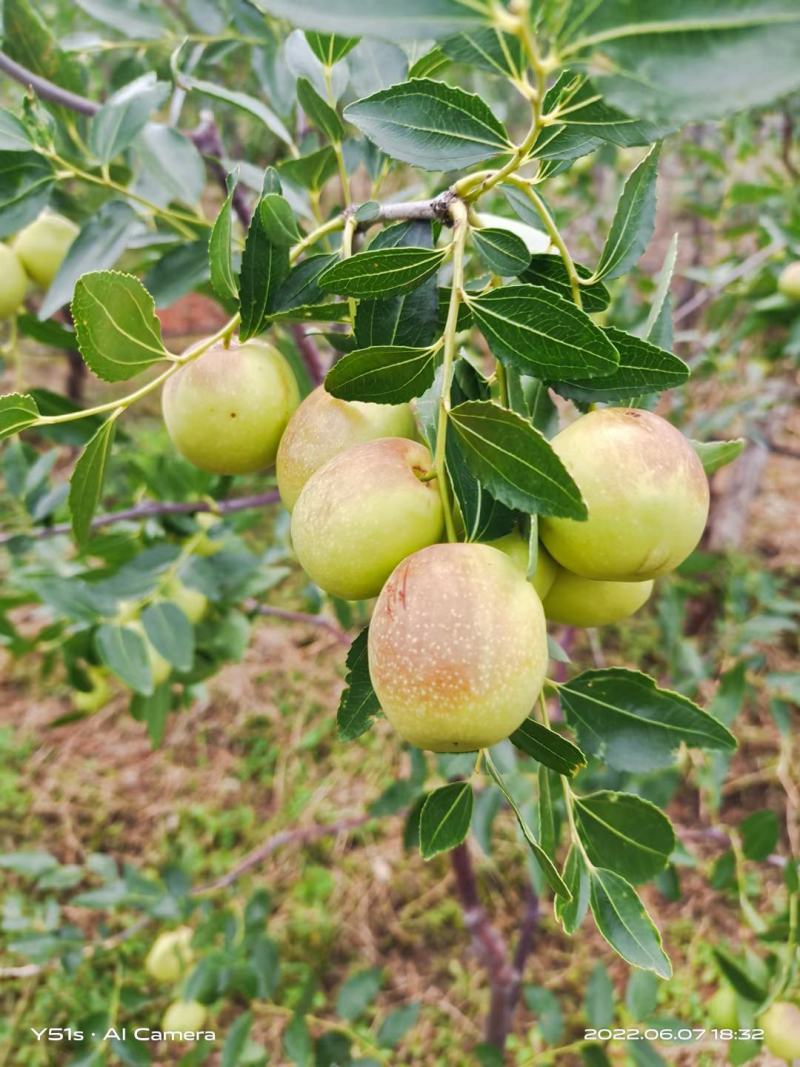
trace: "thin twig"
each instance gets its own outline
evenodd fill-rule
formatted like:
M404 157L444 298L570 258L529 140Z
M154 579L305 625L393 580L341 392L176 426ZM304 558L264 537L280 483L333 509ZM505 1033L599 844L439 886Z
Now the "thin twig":
M92 116L97 113L101 105L87 98L60 87L47 79L37 75L12 59L4 53L0 51L0 69L25 87L31 89L41 98L86 116Z
M222 515L253 509L278 503L280 499L277 489L264 493L245 496L220 501L200 500L181 502L148 501L133 507L115 512L103 513L93 519L91 525L94 529L124 521L132 521L165 515L188 514L207 512ZM18 537L25 537L36 540L45 539L70 533L72 528L68 522L47 526L36 527L31 530L10 531L0 532L0 544L5 544Z
M349 647L351 643L351 637L333 620L327 616L320 614L313 614L285 609L271 605L262 604L254 600L249 600L244 603L245 610L253 612L264 616L277 618L289 622L312 625L325 629L332 634L338 643Z
M674 323L680 322L710 299L723 291L733 282L752 273L755 269L772 256L783 246L777 242L773 242L754 253L729 271L716 283L701 289L677 308L674 313L673 318Z

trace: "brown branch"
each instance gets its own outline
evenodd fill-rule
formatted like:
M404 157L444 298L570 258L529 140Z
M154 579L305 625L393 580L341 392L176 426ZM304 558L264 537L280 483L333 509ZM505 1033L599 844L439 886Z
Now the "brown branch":
M249 600L244 603L245 610L249 611L268 617L273 617L289 622L312 625L325 629L332 634L338 643L349 647L351 643L351 638L333 619L321 614L313 614L285 609L276 606L262 604L254 600Z
M99 110L101 105L89 99L62 88L45 78L37 75L12 59L4 53L0 51L0 69L26 88L32 90L42 99L62 106L85 116L93 116Z
M278 503L280 499L277 489L263 493L218 501L202 500L183 502L169 502L149 501L133 507L115 512L104 513L97 516L92 520L91 527L95 529L123 521L143 519L165 515L192 514L204 512L225 515ZM70 533L72 528L68 522L49 526L37 527L29 531L10 531L0 532L0 544L4 544L18 537L26 537L39 540Z

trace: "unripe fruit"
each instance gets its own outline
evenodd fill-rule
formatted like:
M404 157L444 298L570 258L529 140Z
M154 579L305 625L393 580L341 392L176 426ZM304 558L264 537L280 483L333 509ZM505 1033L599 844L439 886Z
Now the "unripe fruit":
M45 210L31 223L20 232L14 240L12 246L28 275L43 288L48 288L55 277L69 249L79 232L79 228L76 224L60 215Z
M800 301L800 261L796 261L787 265L782 271L778 280L778 290L788 299L794 301Z
M138 618L126 624L126 626L138 633L144 641L151 670L154 686L157 687L167 681L172 672L172 666L156 649L147 636L144 626Z
M0 241L0 319L8 318L14 315L23 303L28 285L28 278L19 259L13 250Z
M196 1001L179 1001L170 1004L166 1010L162 1020L161 1027L162 1032L166 1031L193 1032L202 1031L207 1017L207 1010L206 1006Z
M760 1017L759 1024L764 1030L764 1043L772 1054L789 1062L800 1057L800 1007L792 1003L783 1001L772 1004Z
M347 599L362 599L376 596L395 566L408 555L437 541L443 533L443 511L436 478L422 481L433 472L431 453L421 443L399 438L385 438L356 445L339 454L312 475L301 492L292 515L291 531L294 548L301 565L314 582L328 593Z
M179 579L174 579L167 587L164 594L166 598L177 605L183 612L191 623L196 625L204 616L208 607L208 597L200 591L185 585Z
M462 752L493 745L511 734L530 713L543 685L547 663L547 643L544 614L537 593L508 557L490 545L457 543L433 545L405 559L392 574L378 598L369 629L368 650L370 677L383 711L400 736L415 746L439 752Z
M735 992L729 985L725 984L719 987L708 1003L708 1016L714 1026L720 1029L729 1029L736 1030L739 1025L738 1012Z
M653 590L653 581L637 582L612 582L583 578L558 566L553 583L543 602L546 618L550 621L570 626L591 627L609 624L630 617L647 601Z
M193 932L189 927L180 927L174 930L161 933L154 942L145 960L145 969L156 981L166 984L177 982L191 965L193 958L191 943Z
M218 343L174 374L165 384L162 396L163 413L170 438L181 455L202 470L218 474L241 474L263 469L274 462L280 438L292 413L300 402L296 380L287 361L277 349L262 340L254 339L241 344L235 343L228 348Z
M648 411L608 407L583 415L550 442L580 488L588 509L588 519L582 522L563 518L541 518L540 535L552 557L570 572L589 578L616 581L641 581L667 573L679 565L697 545L707 520L710 490L702 465L688 440L664 419Z
M301 491L311 475L331 459L351 446L375 439L390 437L415 439L416 429L413 414L407 404L394 405L344 401L331 396L322 385L305 398L290 420L279 446L276 461L277 482L283 504L288 510L292 510Z
M111 691L108 681L108 670L102 667L88 666L86 672L91 683L91 688L87 690L74 689L72 702L75 709L86 714L92 714L100 710L110 699Z
M520 570L527 575L529 549L527 541L518 533L513 532L487 543L505 553ZM530 581L539 597L544 600L556 576L557 566L540 544L537 554L536 570Z

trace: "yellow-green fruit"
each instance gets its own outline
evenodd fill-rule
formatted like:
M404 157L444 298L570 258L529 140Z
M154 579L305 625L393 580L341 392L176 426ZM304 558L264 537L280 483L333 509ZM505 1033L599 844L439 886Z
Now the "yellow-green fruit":
M739 1026L735 991L728 985L721 985L711 998L708 1004L708 1016L714 1026L720 1029L729 1029L736 1030Z
M208 597L200 591L186 585L176 578L170 583L165 592L167 599L176 604L183 612L191 623L196 624L204 617L208 607Z
M73 705L75 709L86 714L92 714L103 708L110 698L111 690L108 681L108 670L102 667L88 666L86 672L92 686L87 690L75 690L73 694Z
M301 404L290 420L279 446L276 461L277 482L283 504L288 510L292 510L301 491L311 475L331 459L351 446L379 438L394 437L414 439L416 432L414 417L408 404L393 405L343 401L332 396L320 385Z
M591 627L604 625L619 621L632 615L647 601L653 590L653 581L635 582L614 582L589 579L574 574L558 566L551 587L543 601L545 615L551 622L580 627Z
M291 532L294 549L302 566L315 583L330 594L347 599L361 599L376 596L395 566L409 554L440 539L443 529L443 511L436 478L427 481L434 468L429 450L422 444L402 438L384 438L353 446L336 456L311 476L300 494L292 514Z
M772 1054L789 1062L800 1058L800 1007L792 1003L783 1001L772 1004L760 1017L759 1024L764 1030L764 1043Z
M292 413L300 402L296 380L287 361L277 349L262 340L255 339L226 348L220 342L168 379L163 389L162 408L170 438L181 455L202 470L218 474L240 474L261 470L274 462L281 436Z
M527 541L518 533L513 532L487 543L505 553L523 573L527 573L529 550ZM537 553L536 571L530 581L542 601L547 594L555 578L557 566L540 544Z
M207 1007L196 1001L178 1001L170 1004L164 1014L161 1025L162 1032L169 1031L185 1032L183 1033L202 1031L207 1017Z
M0 241L0 319L8 318L14 315L23 303L28 285L28 278L19 259L13 250Z
M541 690L547 668L547 641L544 615L538 595L507 555L488 545L455 543L430 546L405 559L392 574L378 598L369 629L368 652L370 677L384 713L402 738L419 747L439 752L469 751L495 744L513 732L530 713Z
M148 974L157 981L166 984L175 983L181 978L193 961L193 953L191 948L192 930L187 927L180 927L174 930L162 933L155 940L145 960L145 968Z
M172 666L156 649L148 638L144 626L138 618L130 622L126 623L127 627L138 633L144 641L151 670L154 686L158 687L168 680L172 672Z
M674 570L698 544L708 515L709 487L703 468L689 441L663 418L648 411L606 407L580 417L550 442L579 487L588 508L588 519L582 522L563 518L541 518L540 535L552 557L570 572L589 578L614 581L643 581Z
M784 296L793 301L800 301L800 261L796 261L787 265L782 271L778 280L778 289Z
M69 249L79 232L79 228L76 224L60 215L45 210L39 217L22 230L15 239L12 246L28 275L43 288L48 288L55 277Z

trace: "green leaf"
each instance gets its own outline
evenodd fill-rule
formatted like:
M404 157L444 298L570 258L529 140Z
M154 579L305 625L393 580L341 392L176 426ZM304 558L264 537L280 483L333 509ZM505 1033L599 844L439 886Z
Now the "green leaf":
M655 221L657 170L661 145L655 145L627 179L617 207L595 275L596 279L605 278L613 279L627 272L639 259L652 237Z
M578 520L585 519L587 514L579 489L548 442L533 426L518 415L489 401L468 401L452 409L449 417L471 471L500 502L511 508L525 512L564 516Z
M86 273L78 280L71 306L79 349L86 363L98 377L111 382L128 380L148 367L169 357L162 340L160 323L155 314L153 298L135 276L111 270Z
M645 394L655 393L683 384L689 377L689 368L681 359L642 339L610 326L605 331L619 353L620 359L619 367L610 374L590 383L570 382L561 382L556 386L559 393L572 399L587 403L622 401Z
M675 836L669 819L653 804L633 794L603 790L574 799L576 821L580 835L592 864L613 870L634 884L649 880L665 867L669 857L675 846Z
M521 40L493 27L483 27L455 35L442 41L439 47L446 57L451 61L476 67L506 78L521 78L526 69L526 60Z
M221 1055L220 1067L236 1067L244 1062L243 1058L253 1021L252 1013L248 1011L239 1015L228 1028Z
M630 975L626 985L625 1004L633 1019L642 1021L646 1021L656 1009L658 998L658 980L652 972L635 970Z
M555 855L558 844L555 809L553 803L554 781L560 794L560 781L550 769L543 764L538 767L537 775L538 793L537 803L538 825L538 834L541 845L545 853L550 856Z
M338 255L325 253L307 257L291 269L276 290L270 304L269 312L270 320L281 320L286 319L304 321L315 320L328 321L342 321L350 315L347 303L331 301L318 284L319 275L338 260Z
M262 333L268 323L273 298L289 270L289 247L285 244L276 244L269 239L261 214L260 207L256 208L249 226L242 258L239 282L241 316L240 337L243 341Z
M261 100L239 91L229 89L217 83L196 78L182 71L176 71L177 84L189 91L194 91L233 106L259 120L276 137L289 146L293 145L292 136L280 118Z
M775 849L779 839L780 829L776 813L771 810L761 810L750 813L740 824L739 829L742 840L742 847L744 854L747 858L757 862L763 862Z
M344 127L338 114L317 92L307 78L302 77L297 80L296 88L298 103L312 123L332 142L341 142L344 135Z
M16 233L36 218L48 203L55 178L53 168L47 160L36 152L22 151L1 151L0 156L0 237L6 237Z
M302 187L316 191L320 189L330 177L336 173L337 167L337 162L335 153L331 146L325 146L320 149L307 155L283 161L278 165L279 173L289 181Z
M572 291L566 268L560 255L543 253L532 256L527 266L519 275L520 281L556 292L568 301L572 303ZM610 305L610 295L607 289L600 281L589 285L582 285L580 289L583 310L590 313L602 311ZM576 264L577 274L583 278L590 278L592 273L586 266Z
M84 79L82 65L76 58L62 51L38 4L34 7L26 0L4 0L2 8L3 51L26 69L47 79L63 89L79 94L84 92ZM43 104L65 125L76 121L75 114L67 106L41 98Z
M606 967L602 962L598 962L593 968L586 984L584 1000L584 1010L587 1020L592 1027L597 1028L609 1027L614 1022L616 997L614 985Z
M712 4L688 0L613 0L594 6L589 14L567 25L568 46L558 49L564 58L574 54L591 63L595 81L606 100L627 113L675 123L711 118L764 105L800 87L797 57L800 52L800 11L793 0L717 0Z
M504 277L517 275L526 268L531 259L530 252L522 239L510 231L498 228L489 227L473 230L473 239L477 250L490 271Z
M473 542L490 540L508 533L514 526L516 519L515 513L493 497L472 473L466 461L462 447L454 435L449 434L446 443L446 469L458 502L465 528L465 540Z
M331 67L351 51L359 41L359 37L344 37L333 34L329 34L310 31L305 31L305 37L312 51L324 66Z
M675 233L670 242L657 281L657 285L643 333L645 339L665 350L671 350L673 343L672 304L670 287L677 257L679 235Z
M291 1061L297 1067L311 1067L313 1052L313 1042L304 1018L302 1014L296 1014L284 1031L283 1038L283 1045L284 1051Z
M149 696L154 692L153 676L148 653L144 638L134 629L110 623L105 623L98 627L95 633L95 643L100 660L128 686L138 693Z
M301 239L296 219L289 203L283 196L275 192L269 192L261 198L258 207L264 229L270 241L279 246L290 246Z
M717 946L711 949L721 973L739 995L750 1001L761 1004L766 998L768 990L753 978L751 969L746 962L742 962L725 949Z
M373 689L368 668L368 626L353 641L347 654L346 665L345 688L340 699L337 714L337 727L339 739L343 741L352 740L364 733L371 726L373 718L381 711L378 699Z
M363 1014L379 993L382 982L382 971L378 968L368 968L351 975L343 984L337 997L336 1014L352 1023Z
M53 871L59 867L58 861L51 853L43 851L19 851L0 854L0 869L9 870L28 877L37 879L47 872Z
M433 171L446 171L459 169L512 151L508 136L503 126L480 97L433 80L418 78L391 87L349 105L345 110L345 117L390 157Z
M161 107L170 94L170 84L156 81L155 75L151 74L139 79L113 94L91 119L87 144L94 157L103 164L107 164L131 144L147 123L153 111Z
M0 440L10 437L35 424L38 420L40 412L33 395L14 393L0 396Z
M590 871L590 905L598 930L604 938L621 957L634 966L653 971L661 977L667 979L671 977L672 969L668 958L664 953L660 935L634 889L626 880L610 870L595 868Z
M587 764L586 758L579 748L567 739L531 717L525 720L521 726L511 734L509 739L515 746L540 763L565 776L572 777Z
M227 193L213 226L208 245L208 252L211 284L215 294L223 303L238 300L238 284L234 273L232 259L232 219L233 199L238 178L238 173L230 173L226 179Z
M727 728L683 695L658 687L652 679L638 671L618 667L587 671L559 687L559 695L569 723L576 731L582 748L602 757L612 767L629 772L646 771L669 766L680 743L706 749L729 751L736 748L736 740Z
M402 246L394 248L367 249L337 263L325 271L319 278L320 287L324 290L347 296L362 298L402 292L414 288L437 271L443 261L445 254L443 250Z
M415 1003L403 1005L388 1014L381 1025L377 1037L378 1043L381 1048L394 1048L416 1024L420 1013L420 1005Z
M525 820L519 806L510 791L487 750L484 754L484 763L489 774L498 786L515 815L523 835L533 855L541 867L547 882L557 896L567 899L571 899L571 892L560 876L551 858L544 850Z
M148 639L160 655L180 671L187 671L191 669L194 658L194 634L192 626L184 613L177 604L167 601L151 603L143 612L141 617Z
M399 404L421 395L433 382L437 354L435 350L395 346L378 346L356 350L343 356L328 373L325 380L325 388L332 395L341 399L376 403Z
M429 859L441 852L454 848L464 840L469 830L473 804L472 786L468 780L448 784L429 793L422 808L419 829L421 853L424 859Z
M706 474L710 475L733 461L741 454L747 443L746 438L738 438L726 441L701 442L692 440L691 444L700 459Z
M33 143L25 126L11 111L0 108L0 151L18 151L27 152L33 147Z
M618 366L619 356L611 340L583 311L555 292L538 286L524 284L504 286L467 302L481 331L485 336L494 355L505 364L525 374L546 379L577 378L594 378L609 374Z
M458 0L403 0L402 4L366 4L360 0L264 0L255 0L255 6L267 13L283 18L300 27L346 35L373 36L391 39L413 39L436 38L471 28L488 20L488 10L485 3L466 4Z
M164 36L165 28L157 10L140 6L139 0L128 0L122 5L116 0L76 0L77 6L92 18L130 38L154 40Z
M567 934L571 935L580 927L587 913L589 904L589 877L588 870L579 849L573 844L568 853L562 877L572 896L569 900L556 896L554 907L556 917Z
M70 481L69 500L73 534L79 544L86 543L91 533L91 522L101 498L107 462L114 439L117 412L102 424L87 444L75 467Z

